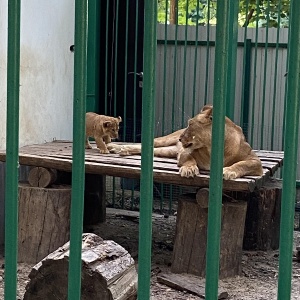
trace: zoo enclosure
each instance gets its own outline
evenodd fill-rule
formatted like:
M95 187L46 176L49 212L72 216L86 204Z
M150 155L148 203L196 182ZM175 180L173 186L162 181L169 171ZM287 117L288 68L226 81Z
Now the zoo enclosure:
M18 110L20 35L20 1L9 1L8 68L7 153L6 200L6 239L5 243L6 255L5 299L16 299L17 198L18 176ZM278 299L289 299L290 295L291 252L292 232L291 216L293 216L295 190L297 141L299 110L299 101L300 47L300 23L294 16L291 23L291 41L290 45L287 99L286 109L288 122L286 122L285 149L286 157L283 178L283 197L285 205L282 209L282 235L280 251L279 288ZM76 47L75 60L74 103L74 133L74 158L73 171L71 259L71 268L75 271L70 273L69 299L80 299L80 247L82 215L77 212L82 210L84 165L83 161L84 149L84 116L86 91L85 89L86 77L85 69L86 57L87 2L76 1L76 32L75 41ZM144 90L148 98L144 97L143 132L144 139L142 144L149 146L147 151L143 151L142 180L141 188L143 201L148 204L141 208L141 234L146 240L146 248L140 247L140 263L145 268L139 272L139 299L149 299L149 275L150 265L149 246L151 246L151 197L149 191L151 191L151 147L154 124L153 116L154 110L154 70L156 35L155 17L156 5L146 0L145 15L146 29L145 33ZM213 147L217 157L222 157L222 135L217 135L223 131L216 128L222 128L224 119L227 90L226 79L227 75L226 71L229 48L227 37L231 37L231 30L229 18L231 8L228 1L218 1L219 5L218 21L224 26L217 26L220 34L216 42L216 58L219 64L215 65L214 83L217 77L222 83L215 84L213 102L215 106L215 118L213 132L214 136ZM211 177L219 188L210 198L213 207L209 209L209 232L208 247L213 250L212 253L218 253L219 225L213 226L213 222L219 221L220 205L219 201L222 185L222 178L221 173L222 161L212 163L212 170ZM214 262L208 259L207 285L212 285L207 291L207 299L215 299L217 288L217 277L218 262ZM298 1L294 0L292 4L292 12L297 12L300 8ZM140 246L144 245L140 239Z

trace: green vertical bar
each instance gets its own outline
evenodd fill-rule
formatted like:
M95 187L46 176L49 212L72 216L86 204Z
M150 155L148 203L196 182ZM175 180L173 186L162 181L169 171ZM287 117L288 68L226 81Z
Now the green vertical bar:
M230 33L229 40L230 38L229 49L228 66L229 70L228 75L228 87L227 92L226 111L226 115L233 120L234 118L235 98L236 76L236 71L237 49L238 25L238 0L232 0L230 3L230 9L229 11L230 15L229 19L230 23Z
M177 54L178 36L178 0L175 1L176 7L176 15L175 34L174 52L173 67L174 65L173 82L172 103L172 128L172 132L175 131L175 113L176 97L177 87L176 89L177 84L176 79L177 81Z
M277 61L278 63L278 59L279 39L280 30L281 14L281 0L279 0L277 14L278 14L277 23L278 23L276 39L276 48L275 61L274 80L273 84L274 88L273 97L272 116L272 120L271 143L271 150L274 150L274 146L275 130L275 118L276 106L277 86L278 66Z
M87 70L87 93L86 110L89 111L98 112L99 110L99 61L100 39L100 35L98 34L99 26L99 1L95 0L92 1L90 0L88 4L88 35Z
M221 209L222 205L223 165L224 141L225 109L228 84L228 76L227 78L228 66L229 48L230 38L232 31L232 26L230 26L230 18L233 14L229 11L235 8L230 4L231 0L218 0L217 6L216 50L215 55L214 84L214 97L213 101L214 107L213 117L212 138L211 166L210 181L214 185L210 185L209 198L207 241L206 280L206 299L211 300L218 299L219 258L220 250Z
M18 178L19 166L18 162L19 134L19 93L20 71L20 11L21 7L20 0L12 0L8 2L8 36L7 61L8 65L7 70L7 118L6 141L6 156L5 201L5 291L4 296L6 300L16 299L17 287L17 249L18 227Z
M207 9L208 7L207 14L207 28L206 32L207 36L206 47L206 70L205 75L206 73L205 84L205 90L204 99L204 103L207 104L208 100L208 90L209 68L209 64L210 58L209 60L210 48L210 0L208 0L207 3Z
M75 3L75 45L74 68L74 93L73 116L73 152L72 175L72 194L71 211L70 250L69 271L68 284L68 300L79 300L81 295L81 257L82 235L83 211L85 172L85 113L86 107L85 103L86 91L86 73L87 51L87 5L88 1L76 0Z
M145 0L144 37L144 79L143 83L142 134L141 180L140 215L139 242L139 254L138 277L138 300L150 300L150 286L151 264L152 217L153 187L153 151L154 121L155 78L156 52L156 33L157 11L157 1Z
M186 15L185 24L185 35L184 48L183 67L183 71L182 82L183 80L182 89L182 95L181 110L182 114L181 119L181 127L183 128L185 124L185 95L186 77L186 67L187 49L187 40L188 22L188 16L189 0L186 0L186 4L185 11Z
M192 116L196 115L195 114L196 100L196 89L198 89L198 86L196 86L197 73L198 73L197 67L198 42L199 29L198 20L199 19L197 18L195 42L195 46L194 63L194 68L193 73L194 71L193 84L193 99L192 112ZM197 7L196 5L197 16L198 18L199 7L199 1L201 0L197 0ZM197 100L198 102L198 99Z
M251 58L252 44L251 39L247 39L244 43L244 64L243 79L243 83L241 109L241 119L240 123L244 132L246 139L248 139L248 129L249 115L250 103L249 105L250 100L250 96L251 66Z
M261 122L260 145L259 149L265 148L264 147L264 143L263 145L264 140L265 124L264 119L265 114L266 98L266 90L267 76L267 72L268 52L268 41L269 31L270 11L270 0L268 0L267 13L267 18L266 35L264 51L264 67L263 86L263 95L261 111Z
M256 86L257 68L257 64L258 58L257 60L258 54L257 55L258 49L258 26L259 14L257 13L256 17L255 42L254 61L254 68L253 75L254 81L253 79L252 94L252 112L251 127L251 131L250 144L253 145L254 135L254 122L256 97L255 93L256 91ZM256 11L259 12L260 10L259 6L260 4L260 0L256 0Z
M278 293L278 300L290 299L291 295L292 263L293 239L294 217L294 211L296 187L297 152L299 120L300 98L300 21L298 15L300 8L300 1L296 0L291 0L291 7L290 31L289 44L288 68L287 83L287 98L285 133L283 180L281 215L280 238L279 272Z
M109 63L108 59L109 47L109 39L108 35L109 25L109 11L110 5L109 7L110 1L108 0L106 0L106 22L105 26L106 30L105 39L105 103L104 114L108 114L108 102L112 101L111 100L111 90L108 91L108 71Z

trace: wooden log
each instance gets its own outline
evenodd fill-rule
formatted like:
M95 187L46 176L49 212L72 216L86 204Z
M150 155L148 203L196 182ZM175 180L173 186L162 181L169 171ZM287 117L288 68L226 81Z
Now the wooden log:
M198 190L196 194L196 200L198 204L201 208L208 208L209 196L209 188L202 188Z
M279 180L273 179L262 187L254 192L242 192L230 193L234 197L238 197L238 199L243 199L248 202L248 206L245 225L245 231L243 245L244 250L261 250L265 251L270 250L275 250L279 248L280 218L281 202L282 182Z
M32 187L26 183L20 183L18 191L19 195L19 219L18 242L18 262L36 263L69 240L69 230L71 194L71 186L54 186L51 188L44 188Z
M28 177L28 181L31 186L36 187L41 187L45 188L50 186L51 185L56 182L57 176L57 172L55 169L51 169L42 167L35 167L30 170Z
M104 240L95 234L85 233L82 239L82 269L81 276L82 280L81 293L81 300L111 300L115 299L122 300L135 298L137 291L137 274L134 261L128 252L122 247L113 241L109 240ZM24 300L58 299L67 299L68 282L69 242L49 255L36 265L33 268L29 276L30 280L26 287L26 291L24 296Z
M205 273L207 236L207 225L208 209L204 208L197 204L195 197L188 195L179 199L177 215L176 230L174 248L172 262L171 271L175 273L186 273L204 277ZM223 200L222 213L221 243L220 266L220 278L224 278L241 274L242 244L243 240L245 217L246 215L247 203L243 201L232 202Z

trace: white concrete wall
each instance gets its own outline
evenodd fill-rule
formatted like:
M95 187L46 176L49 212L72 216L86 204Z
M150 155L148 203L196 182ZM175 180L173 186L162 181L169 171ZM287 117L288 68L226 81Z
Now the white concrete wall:
M49 1L27 0L21 2L21 55L20 78L20 146L36 143L41 143L55 139L72 139L72 106L73 84L73 58L74 54L69 51L70 45L74 44L74 0L53 0ZM7 57L7 0L0 0L0 35L1 39L0 48L0 149L5 148L6 123L6 77L7 67L6 63Z
M21 55L20 78L20 123L19 140L20 146L37 143L41 143L55 139L72 139L73 65L73 54L69 49L74 42L74 0L53 0L49 1L33 0L26 0L21 2ZM7 0L0 0L0 149L5 149L6 139L6 105L7 41ZM4 240L4 165L0 163L0 246Z

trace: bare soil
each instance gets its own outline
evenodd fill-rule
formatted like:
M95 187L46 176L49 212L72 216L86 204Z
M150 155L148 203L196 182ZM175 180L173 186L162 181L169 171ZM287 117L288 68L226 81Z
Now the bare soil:
M229 293L228 299L245 300L264 300L277 299L278 261L279 251L248 251L243 253L242 268L242 274L233 278L229 278L219 281L219 286ZM201 299L200 297L189 293L176 290L157 282L157 275L161 273L166 273L170 272L174 236L175 232L176 216L165 216L153 214L152 268L151 285L151 300L171 299L183 300ZM139 215L137 212L131 212L119 210L107 209L107 222L93 226L84 227L84 232L92 232L100 236L105 239L112 239L127 249L138 264L138 237ZM25 291L25 287L29 280L28 275L33 265L23 264L18 264L18 299L22 299ZM291 299L296 300L300 300L300 262L293 262L292 285L292 294ZM0 257L0 299L4 299L4 270L5 272L4 258ZM300 245L300 232L294 231L294 248Z

